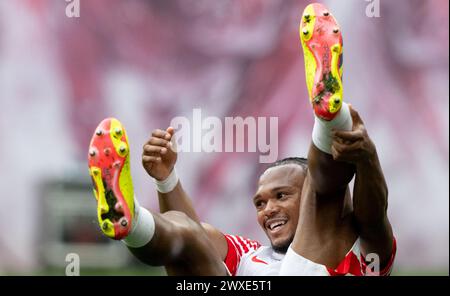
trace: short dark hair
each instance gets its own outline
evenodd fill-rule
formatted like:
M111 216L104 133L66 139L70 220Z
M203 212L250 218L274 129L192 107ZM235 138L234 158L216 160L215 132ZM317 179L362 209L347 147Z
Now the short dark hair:
M290 164L295 164L301 166L304 172L306 173L308 168L308 165L307 158L299 157L288 157L283 159L282 159L275 162L269 165L266 169L267 170L271 168L283 165Z

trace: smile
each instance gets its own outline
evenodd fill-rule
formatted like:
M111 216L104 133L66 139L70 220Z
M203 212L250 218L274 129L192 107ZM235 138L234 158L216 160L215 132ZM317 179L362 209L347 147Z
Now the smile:
M266 227L271 233L275 233L279 231L287 222L287 219L271 219L266 222Z

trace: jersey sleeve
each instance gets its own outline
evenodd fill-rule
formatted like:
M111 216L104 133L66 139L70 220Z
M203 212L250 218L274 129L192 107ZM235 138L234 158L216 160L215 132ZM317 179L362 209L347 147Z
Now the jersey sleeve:
M226 257L224 261L231 275L235 276L240 263L243 256L247 254L251 253L257 250L261 245L256 241L245 238L240 236L225 234L226 242L227 240L228 249Z
M388 276L390 275L392 271L396 253L396 241L394 237L393 239L393 243L391 256L387 264L382 269L381 267L378 275L381 276ZM364 258L361 253L361 266L363 271L365 275L374 275L372 271L371 270L367 268L367 266L365 258Z

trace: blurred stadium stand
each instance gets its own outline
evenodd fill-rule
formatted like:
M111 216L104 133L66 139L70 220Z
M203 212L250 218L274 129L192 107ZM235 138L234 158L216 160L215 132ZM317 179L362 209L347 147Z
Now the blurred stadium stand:
M122 244L103 241L92 221L94 199L88 185L86 164L87 148L93 130L104 117L115 116L126 125L131 145L131 160L136 193L143 205L157 210L157 199L153 184L140 165L141 147L153 129L166 127L175 116L192 116L192 108L201 108L204 116L279 116L279 157L305 156L309 143L313 120L307 100L303 61L297 30L302 10L310 1L300 0L256 0L236 1L176 0L81 0L81 18L71 20L65 16L66 1L41 0L0 1L0 131L2 138L0 149L0 274L29 274L47 267L56 268L59 275L64 273L64 253L75 248L82 254L81 261L99 268L132 270L133 264ZM381 0L381 18L369 18L364 14L368 2L362 0L326 1L341 25L344 36L344 91L346 99L359 110L377 147L390 191L389 213L398 243L396 274L448 273L449 235L449 171L448 6L448 0ZM257 223L250 200L259 174L263 168L256 153L185 153L180 155L177 167L184 186L192 196L202 219L228 232L267 242Z

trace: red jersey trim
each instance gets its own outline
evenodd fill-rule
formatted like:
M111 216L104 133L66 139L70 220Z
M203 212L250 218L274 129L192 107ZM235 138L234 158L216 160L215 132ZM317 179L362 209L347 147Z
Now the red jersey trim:
M388 262L385 267L380 270L379 275L380 276L389 276L392 270L396 254L396 240L394 236L393 241L391 256ZM367 266L366 261L363 255L361 253L361 263L362 269L365 273L365 275L375 275L371 270L367 269Z
M326 267L328 271L331 276L341 276L349 274L352 275L358 276L362 276L363 274L362 273L361 264L357 256L353 253L352 249L345 257L341 262L336 269Z
M228 249L226 257L224 261L228 269L232 276L235 276L242 257L244 255L252 251L256 250L261 246L258 242L246 239L239 236L230 235L226 234L224 236L227 242Z
M330 268L327 267L327 270L331 276L340 276L349 275L360 276L377 275L373 272L367 268L367 264L365 259L363 255L359 254L360 258L358 258L356 254L353 253L353 250L350 251L336 269ZM393 237L393 242L392 253L388 263L384 268L380 270L378 276L389 276L392 270L393 264L395 258L396 252L396 241Z
M232 241L228 236L229 235L224 235L226 239L228 247L228 249L226 257L224 261L228 269L232 276L236 275L237 268L239 264L240 260L240 256L238 256L237 248L236 247Z

